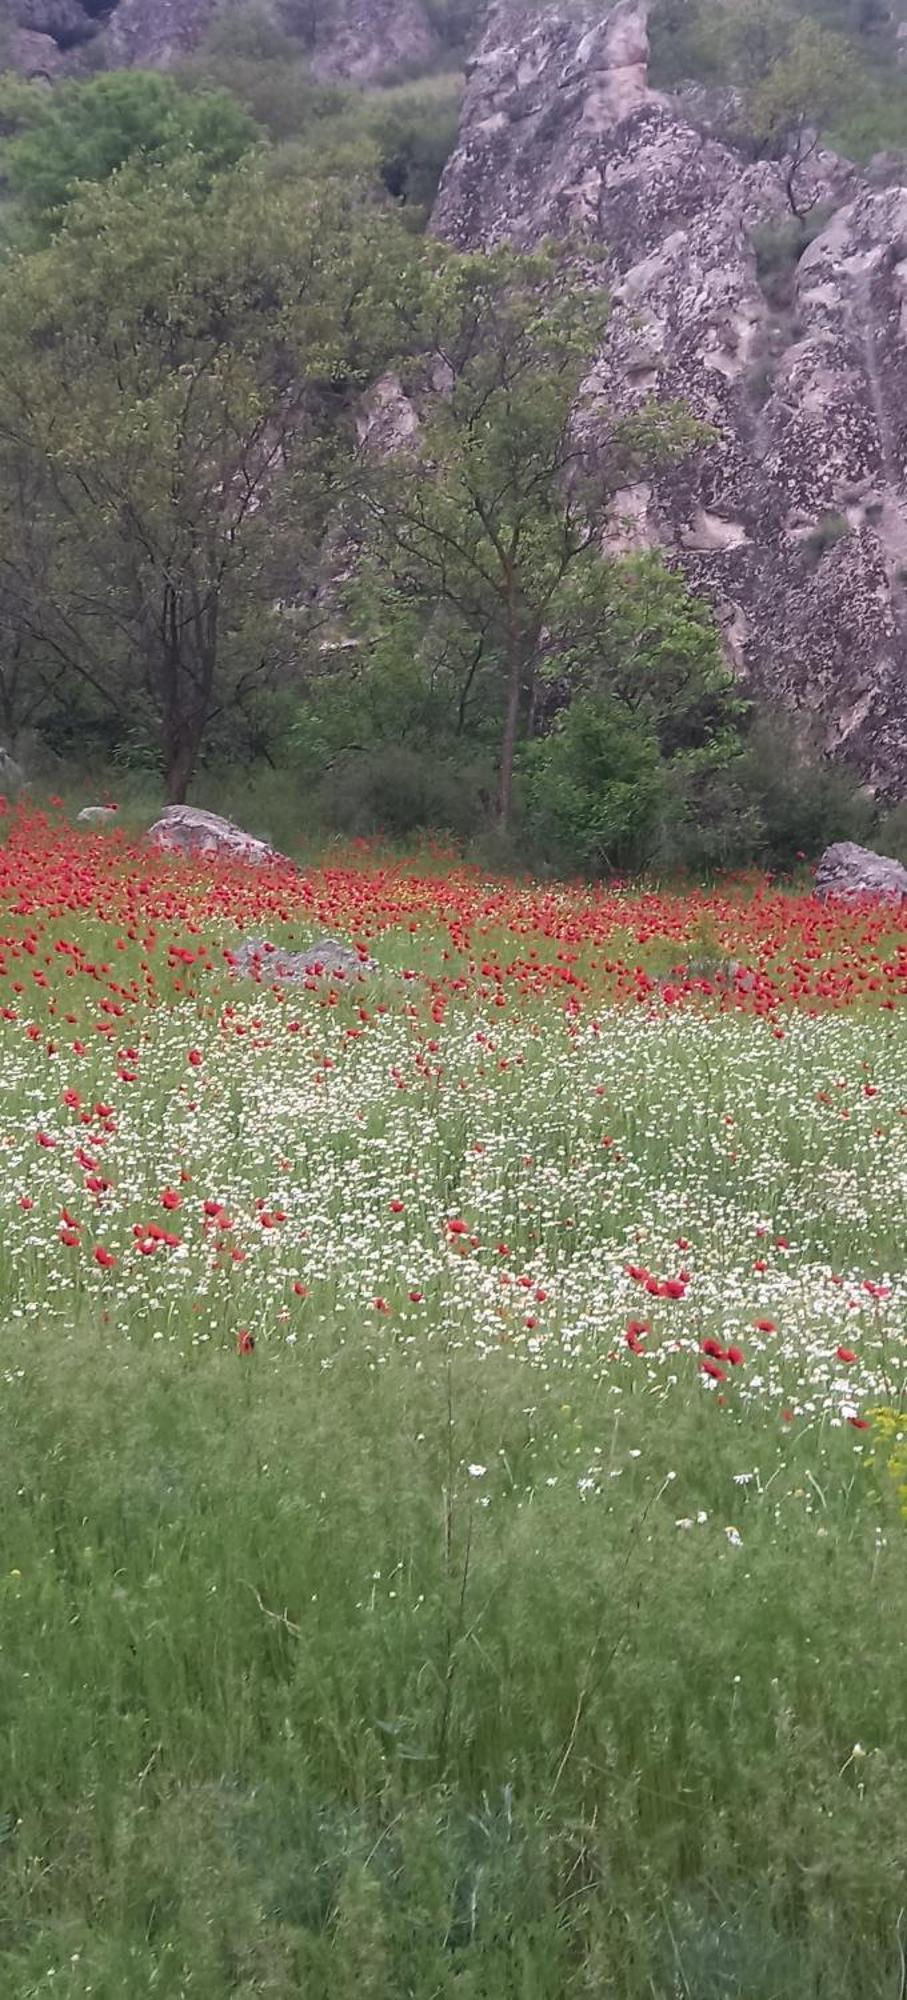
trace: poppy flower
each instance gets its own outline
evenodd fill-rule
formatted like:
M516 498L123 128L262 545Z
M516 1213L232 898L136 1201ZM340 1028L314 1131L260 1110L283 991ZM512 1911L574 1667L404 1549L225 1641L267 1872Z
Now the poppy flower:
M853 1349L839 1344L836 1350L836 1355L839 1361L846 1364L851 1364L857 1361L857 1354Z
M237 1340L237 1350L240 1355L251 1355L255 1350L255 1341L253 1335L247 1330L242 1330L238 1333Z
M111 1269L116 1266L117 1258L109 1249L102 1245L96 1245L93 1251L94 1260L101 1269Z

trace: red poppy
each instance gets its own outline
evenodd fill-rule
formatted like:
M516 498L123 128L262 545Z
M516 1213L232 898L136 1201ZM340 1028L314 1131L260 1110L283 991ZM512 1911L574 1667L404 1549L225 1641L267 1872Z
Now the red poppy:
M253 1335L247 1330L241 1330L237 1337L237 1350L240 1355L251 1355L255 1349L255 1341Z

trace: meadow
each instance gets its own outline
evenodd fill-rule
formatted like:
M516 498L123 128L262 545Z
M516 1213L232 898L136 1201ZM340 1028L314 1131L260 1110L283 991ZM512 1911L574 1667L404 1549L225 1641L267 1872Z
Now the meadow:
M362 845L304 870L201 866L153 854L123 832L77 830L61 804L7 813L0 857L0 1710L0 1991L16 1999L252 2000L906 2000L907 1414L907 912L820 906L807 891L748 875L709 892L498 881L436 848L401 859ZM352 940L380 971L291 989L236 974L230 956L250 932L292 949L328 932Z

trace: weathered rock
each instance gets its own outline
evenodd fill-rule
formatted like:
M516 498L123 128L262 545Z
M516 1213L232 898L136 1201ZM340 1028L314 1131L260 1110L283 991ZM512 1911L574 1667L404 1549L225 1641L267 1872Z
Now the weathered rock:
M76 817L78 823L93 824L105 824L113 822L118 816L118 810L115 806L91 805L81 809Z
M894 859L880 855L853 842L841 842L829 846L822 855L816 869L815 893L820 899L866 897L889 901L907 898L907 869Z
M255 864L278 862L291 865L266 842L252 837L228 820L216 814L189 805L174 805L166 808L149 831L148 837L152 844L164 851L190 855L194 857L234 859Z
M775 164L747 162L731 141L730 105L699 94L660 95L646 86L645 0L527 15L507 0L493 10L468 78L459 142L443 175L432 227L464 249L568 236L594 247L614 302L605 342L584 389L582 423L587 444L607 443L611 422L652 398L682 401L715 431L715 443L617 495L602 532L609 551L662 547L715 606L729 659L755 693L806 713L829 751L844 751L878 793L897 796L907 778L907 187L868 187L848 163L820 150L809 163L803 194L827 223L799 256L780 171Z
M108 68L128 67L168 67L196 47L217 13L222 10L222 0L118 0L111 13L102 37L103 61Z
M428 67L438 55L439 43L426 6L419 0L347 0L317 38L312 63L313 73L321 79L345 81L364 86L384 82Z
M12 0L12 14L19 28L51 38L59 50L66 49L92 38L98 31L100 23L97 18L77 0Z
M50 82L62 73L65 66L65 58L56 42L48 35L23 29L13 29L7 43L9 67L30 79Z
M317 77L370 85L429 66L439 52L437 38L424 0L345 0L321 23L314 19L311 5L295 6L293 0L274 0L273 14L291 36L297 36L310 57ZM15 0L16 6L35 16L23 25L42 28L61 49L70 47L103 24L94 52L105 67L170 67L196 48L217 16L230 13L235 0L112 0L109 6L81 0ZM78 17L89 20L87 28L80 28Z
M318 977L351 980L360 979L381 970L375 960L358 952L340 940L326 936L299 953L285 952L265 939L249 938L229 957L233 971L246 974L267 986L305 984Z

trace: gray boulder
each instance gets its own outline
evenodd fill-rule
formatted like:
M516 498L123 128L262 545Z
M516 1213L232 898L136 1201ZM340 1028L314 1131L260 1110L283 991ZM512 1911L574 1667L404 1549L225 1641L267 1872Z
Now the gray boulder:
M152 844L163 851L205 858L226 858L257 864L276 862L292 865L267 843L251 836L222 816L189 805L174 805L166 808L150 829L148 837Z
M880 855L853 842L841 842L828 846L817 865L815 892L820 899L866 897L896 901L907 897L907 869L894 859Z
M117 807L98 805L91 805L81 809L77 815L77 822L87 824L103 824L113 822L118 816Z
M248 938L231 957L232 969L268 986L304 984L317 977L355 981L380 971L377 962L369 957L364 957L341 940L327 936L298 953L285 952L265 939Z

